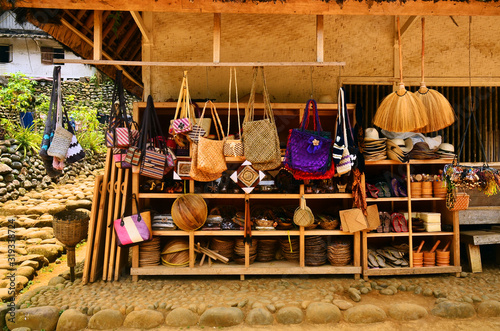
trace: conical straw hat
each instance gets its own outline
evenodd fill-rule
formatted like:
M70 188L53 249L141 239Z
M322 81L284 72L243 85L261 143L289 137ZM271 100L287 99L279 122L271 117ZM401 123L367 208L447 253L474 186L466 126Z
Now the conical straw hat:
M425 25L425 18L422 18L422 36L421 77L422 75L421 85L418 91L414 93L417 98L421 100L425 107L429 120L429 124L422 128L414 131L417 132L427 133L440 130L449 126L455 122L455 113L450 103L442 94L435 90L427 88L424 81L424 57L425 41L424 37Z
M399 56L400 82L399 90L388 95L382 102L378 108L374 118L373 124L388 131L399 132L406 132L419 130L428 125L429 121L426 109L423 103L412 93L406 90L403 82L402 59L402 50L400 28L400 20L398 16L397 20L398 28Z

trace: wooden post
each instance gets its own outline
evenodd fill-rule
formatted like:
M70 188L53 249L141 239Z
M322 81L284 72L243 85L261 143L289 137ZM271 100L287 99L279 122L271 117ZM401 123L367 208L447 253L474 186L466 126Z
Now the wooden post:
M300 267L305 267L305 228L302 226L300 226L299 235L299 263Z
M317 57L316 61L319 62L324 62L324 16L322 15L317 15L316 18L316 45Z
M189 266L190 268L194 268L195 260L196 259L195 254L195 250L194 252L195 246L195 238L194 231L190 231L189 234Z
M361 232L359 231L354 233L353 244L353 265L356 266L360 266L360 242ZM361 277L360 276L358 273L354 275L356 281L357 280Z
M143 26L142 28L144 31L142 35L142 61L149 61L153 60L152 52L153 46L153 36L149 32L153 30L153 12L144 12L142 18ZM143 100L146 100L147 96L151 95L153 93L152 89L153 85L152 81L151 66L145 66L142 71L143 81L144 85L143 96ZM137 20L138 19L140 21L138 16Z
M98 10L94 11L94 36L93 59L96 60L102 60L102 11Z
M220 53L221 31L221 14L219 13L214 13L214 19L213 40L213 62L215 63L219 63L220 61Z

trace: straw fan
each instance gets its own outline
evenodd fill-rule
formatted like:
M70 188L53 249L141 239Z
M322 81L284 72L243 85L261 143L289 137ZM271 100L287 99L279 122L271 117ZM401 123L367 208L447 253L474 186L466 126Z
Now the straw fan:
M414 93L422 102L425 106L430 123L423 128L415 131L418 132L427 133L437 131L446 128L455 122L455 113L450 103L442 94L435 90L427 88L424 81L424 58L425 42L424 38L425 26L425 18L422 18L422 48L421 71L421 84L419 90Z
M399 52L399 62L400 84L399 89L386 97L381 103L376 112L373 123L382 129L394 132L406 132L419 130L428 125L429 121L426 109L423 103L412 93L407 91L403 82L402 59L402 51L400 27L400 19L398 16L397 21L398 34Z

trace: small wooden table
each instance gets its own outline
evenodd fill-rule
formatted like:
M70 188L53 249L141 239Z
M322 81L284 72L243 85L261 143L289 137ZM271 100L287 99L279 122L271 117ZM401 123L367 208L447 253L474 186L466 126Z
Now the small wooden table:
M500 227L495 226L490 230L462 231L460 233L460 242L467 244L467 253L469 261L470 266L473 273L482 272L482 266L480 252L480 245L496 244L500 244ZM497 263L500 259L500 246L497 246L497 253L496 255Z

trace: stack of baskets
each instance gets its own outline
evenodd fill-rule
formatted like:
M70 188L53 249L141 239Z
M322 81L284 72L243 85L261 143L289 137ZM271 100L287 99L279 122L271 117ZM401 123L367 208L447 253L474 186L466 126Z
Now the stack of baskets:
M256 260L259 262L269 262L275 259L276 249L278 241L277 239L259 239L259 241Z
M282 253L283 257L288 261L299 261L299 249L300 245L299 238L280 238L279 240Z
M169 266L179 266L184 267L189 265L189 249L188 240L180 238L176 238L169 241L162 250L161 255L162 264Z
M231 260L233 256L234 246L235 246L235 242L234 238L219 237L215 237L211 239L211 243L210 248L215 251L219 254Z
M245 246L244 239L242 238L238 238L235 240L234 251L234 261L238 264L245 264ZM249 248L249 263L252 264L255 260L257 258L257 254L258 242L256 239L252 239L252 241Z
M139 266L141 267L156 266L160 265L160 237L153 237L152 241L145 242L139 245Z
M351 262L352 254L352 245L350 240L342 239L338 239L331 242L328 246L328 259L332 266L343 266L347 265Z
M421 197L424 198L432 198L433 196L433 182L428 181L424 181L423 183L422 181Z
M433 196L439 198L444 198L446 197L447 189L445 185L445 182L441 181L434 181L433 184Z
M326 243L321 236L309 236L305 238L305 264L309 266L319 266L325 264L327 259L327 254Z

